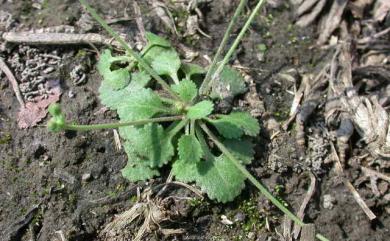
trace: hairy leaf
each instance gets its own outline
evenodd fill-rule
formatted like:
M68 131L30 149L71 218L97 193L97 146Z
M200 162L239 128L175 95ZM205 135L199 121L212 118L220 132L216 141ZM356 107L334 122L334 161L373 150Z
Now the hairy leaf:
M217 80L213 82L212 90L210 95L212 99L213 98L223 99L228 98L232 98L240 94L245 93L246 89L244 79L240 73L232 68L225 66Z
M150 118L159 113L169 113L170 111L163 103L158 95L154 93L151 89L140 89L136 91L132 91L130 95L125 98L122 103L118 106L117 111L119 116L122 121L129 121Z
M129 85L122 89L118 90L113 90L104 80L101 84L99 91L100 95L99 96L102 103L103 104L112 109L115 110L126 101L128 97L132 95L132 92L140 89L144 87L148 84L151 79L150 75L149 75L144 72L136 72L131 74L131 81Z
M200 102L189 108L187 114L188 118L193 119L199 119L207 117L208 115L212 113L213 109L213 103L210 101L204 100Z
M121 68L114 70L112 70L112 65L116 62L120 62L129 61L129 58L126 56L113 57L110 50L106 49L100 56L100 58L97 64L97 68L99 72L103 77L103 82L105 83L114 90L117 90L122 89L128 85L130 81L130 75L129 71L125 68Z
M199 174L197 168L197 163L193 162L187 162L179 159L174 162L172 166L172 174L175 176L176 180L183 182L195 182Z
M218 119L209 119L208 121L212 123L217 129L220 134L227 138L237 138L241 137L244 133L250 136L255 136L259 134L260 129L258 121L254 118L247 112L233 112L228 115L218 115Z
M150 168L149 166L136 163L132 163L128 162L128 163L121 171L123 176L127 179L132 182L141 181L145 180L150 179L156 176L160 176L158 170Z
M149 32L147 32L146 35L148 42L147 44L142 51L141 54L145 61L151 64L154 59L162 53L166 51L174 51L173 47L172 49L170 42L165 39L159 36Z
M201 157L203 153L199 142L194 135L182 135L178 142L178 153L180 160L187 162L195 162L193 163L199 162Z
M222 155L212 160L203 161L198 163L198 170L197 168L199 174L196 178L196 183L201 187L202 191L206 192L211 199L216 199L217 201L225 203L233 200L236 196L240 194L245 185L245 181L246 177L236 168L228 158Z
M242 164L246 165L251 163L254 157L254 153L255 153L254 149L254 145L248 138L242 140L230 139L224 140L223 144L226 146L236 159L237 158Z
M200 74L204 74L206 72L204 68L198 65L189 63L183 63L181 68L186 76L186 79L190 80L192 76L193 75Z
M161 37L157 35L150 32L146 32L145 36L148 42L147 46L144 48L146 49L152 46L154 46L167 47L167 48L171 47L171 45L169 41L164 38Z
M180 59L176 51L172 50L168 50L162 52L158 55L154 57L151 63L153 69L160 75L167 75L174 79L175 80L177 80L177 71L179 70L181 63Z
M158 170L151 168L148 164L147 160L143 159L144 158L138 155L137 155L132 146L127 140L124 144L124 149L128 156L128 162L126 166L121 170L123 176L128 179L128 180L133 182L138 181L149 179L155 176L158 176L159 174Z
M133 131L131 135L127 135L128 140L127 144L131 145L131 149L134 155L143 160L148 166L152 167L160 167L165 164L169 162L174 154L174 149L172 144L170 135L167 135L162 126L158 124L152 123L144 126L143 128L137 129L137 131Z
M198 90L195 83L193 81L186 79L182 80L179 84L171 85L173 91L175 91L183 101L189 102L193 101L196 96L197 96Z

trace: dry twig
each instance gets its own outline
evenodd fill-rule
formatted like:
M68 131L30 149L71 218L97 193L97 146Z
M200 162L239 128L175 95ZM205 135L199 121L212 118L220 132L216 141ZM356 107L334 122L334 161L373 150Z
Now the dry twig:
M102 45L113 46L119 48L122 46L119 43L111 39L99 34L91 33L82 34L64 33L43 33L21 32L6 32L1 36L4 41L11 43L23 44L36 45L68 45L89 44Z
M297 217L301 220L303 220L304 216L304 212L306 208L314 193L315 193L316 179L313 173L309 172L310 180L310 185L306 194L304 198L297 214ZM294 227L293 232L293 236L296 240L298 238L301 228L301 226L295 224Z
M359 205L367 216L371 221L377 218L376 217L376 216L370 209L361 197L360 195L354 187L349 180L347 180L344 174L343 168L334 146L332 142L331 145L335 163L335 169L337 174L342 180L344 184L352 194L354 198Z
M17 99L22 109L26 108L25 107L25 103L21 94L18 83L15 77L12 73L12 72L7 65L3 59L3 58L0 57L0 69L6 76L10 82L11 84Z

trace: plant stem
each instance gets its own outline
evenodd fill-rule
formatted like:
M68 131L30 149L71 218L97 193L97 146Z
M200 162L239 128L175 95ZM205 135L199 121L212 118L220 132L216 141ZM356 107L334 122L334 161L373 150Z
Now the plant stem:
M177 125L170 130L167 136L169 137L167 138L171 138L173 137L184 127L189 123L189 120L187 119L182 119Z
M92 7L84 0L79 0L80 2L92 16L115 40L119 42L126 51L133 57L134 57L137 62L162 86L170 95L176 99L180 99L178 95L174 92L171 89L167 83L150 67L148 63L143 60L121 37L108 25L104 19L100 17Z
M225 66L236 49L241 40L248 29L251 23L255 17L258 11L262 6L265 2L265 0L259 0L257 4L242 29L230 48L225 56L219 65L216 71L213 73L210 81L208 81L207 86L204 87L204 91L202 92L207 95L213 85L213 83L215 80L217 76L219 76L222 71L224 66Z
M229 24L227 28L225 33L212 62L207 72L204 80L200 88L200 92L198 92L202 95L206 95L205 89L209 84L212 73L213 74L214 70L222 52L226 45L233 28L235 25L238 19L238 17L241 13L247 1L248 0L241 0Z
M183 116L171 116L167 117L162 117L147 119L132 121L128 122L114 123L99 124L83 125L69 124L65 124L64 130L84 131L102 129L109 129L127 126L131 126L142 125L150 123L163 122L168 122L172 121L181 120L185 117Z
M200 126L203 130L215 144L220 150L224 155L226 155L231 162L247 177L252 184L258 188L260 192L292 220L299 225L302 226L305 224L296 216L281 203L277 199L258 181L254 178L251 174L230 152L218 139L203 122L200 122ZM316 234L316 236L319 240L326 241L330 241L320 234Z

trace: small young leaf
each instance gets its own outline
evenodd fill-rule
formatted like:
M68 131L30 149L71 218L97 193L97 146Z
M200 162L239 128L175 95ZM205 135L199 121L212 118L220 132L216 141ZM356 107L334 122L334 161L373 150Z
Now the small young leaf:
M177 93L182 100L186 102L191 102L197 95L198 90L195 83L190 80L186 79L182 80L179 84L171 85L173 91Z
M208 119L217 129L220 134L227 138L237 138L241 137L244 133L250 136L255 136L259 134L260 129L258 121L254 118L247 112L233 112L228 115L219 115L217 119Z
M172 50L168 50L160 53L159 55L155 56L151 64L152 68L160 75L167 75L171 77L172 79L177 80L177 72L181 66L181 62L179 56L176 51Z
M181 68L185 74L186 75L186 79L190 80L192 76L192 75L199 74L204 74L206 72L204 68L198 65L189 63L183 63Z
M213 112L213 103L210 101L205 100L203 101L202 101L189 108L187 114L188 118L193 119L200 119L206 117Z
M202 191L206 192L211 199L216 199L217 201L225 203L233 200L236 196L240 194L245 185L244 180L245 182L246 177L234 166L228 158L222 155L212 160L202 161L198 163L198 170L199 174L197 177L196 183L201 187Z
M147 49L148 47L155 46L167 47L167 48L171 47L171 45L169 41L157 35L150 32L146 32L145 36L148 42L148 45L144 48Z
M187 162L192 162L194 163L199 162L201 157L203 153L199 142L194 135L182 135L179 140L178 143L178 153L180 160Z
M118 106L117 111L119 116L122 121L129 121L150 118L159 113L169 113L170 110L165 106L158 95L154 93L151 89L140 89L136 91L132 91L130 95L123 99L121 104Z
M165 164L169 162L174 154L174 149L172 144L170 135L167 135L162 126L158 124L152 123L144 126L143 128L137 129L137 131L133 131L132 135L127 135L127 140L126 145L130 145L129 149L133 150L132 152L138 157L142 158L143 161L147 163L147 165L153 168L156 167L160 167ZM128 157L131 158L131 156Z
M127 61L129 60L127 56L125 56L113 57L110 50L106 49L101 55L98 63L97 64L97 68L99 72L103 77L103 82L104 82L110 87L114 90L118 90L122 89L128 85L130 81L130 75L129 71L125 68L120 68L116 70L111 70L111 65L115 62Z
M222 71L220 75L218 80L213 82L212 90L210 96L215 99L216 98L220 99L231 98L235 97L235 96L240 94L245 93L246 89L244 79L240 73L232 68L225 66Z

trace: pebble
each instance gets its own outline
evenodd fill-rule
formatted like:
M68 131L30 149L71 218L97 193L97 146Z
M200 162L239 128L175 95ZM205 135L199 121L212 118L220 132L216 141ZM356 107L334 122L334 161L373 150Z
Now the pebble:
M86 182L91 180L92 177L90 173L85 173L83 174L81 180L82 178L82 181Z
M332 209L334 205L335 201L336 202L335 198L331 195L330 194L326 194L322 197L324 198L323 201L323 207L326 209Z
M234 222L240 222L244 221L246 217L244 213L240 212L238 212L234 217Z
M221 222L226 225L231 225L234 223L232 221L228 219L226 215L221 215Z

